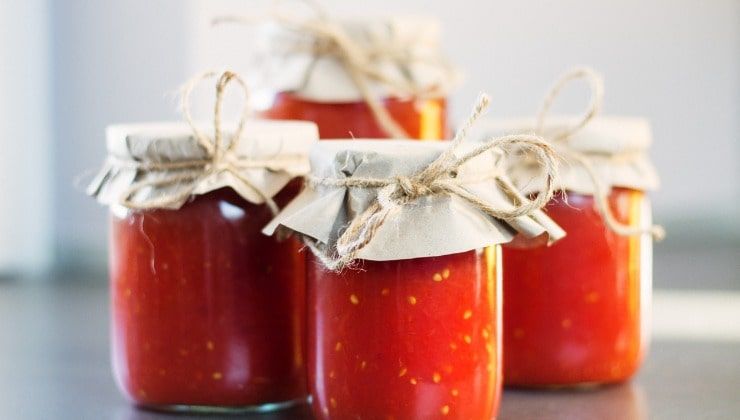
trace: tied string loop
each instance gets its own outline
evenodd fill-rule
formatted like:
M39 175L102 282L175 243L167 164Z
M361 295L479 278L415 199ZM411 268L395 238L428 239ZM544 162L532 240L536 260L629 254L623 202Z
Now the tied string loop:
M259 160L240 157L234 151L240 140L250 111L248 104L249 93L245 83L236 73L227 70L220 74L210 71L194 77L182 87L181 102L184 117L191 128L195 138L206 154L206 158L181 161L165 162L140 162L136 161L114 162L119 166L128 166L144 172L163 172L163 177L156 179L149 179L133 183L121 196L120 204L128 208L139 210L170 207L179 203L191 196L202 181L221 173L228 173L243 185L261 198L274 214L278 214L279 208L269 195L264 192L241 174L243 169L278 168L297 158ZM201 131L194 122L190 110L190 97L195 86L202 81L218 75L214 111L214 133L212 139ZM226 88L231 82L235 82L242 88L245 104L236 129L229 139L225 139L222 130L222 107ZM144 200L134 199L141 190L173 187L187 185L173 192L163 191L152 198ZM180 173L168 174L173 171L180 171Z
M608 201L609 190L601 180L593 166L592 157L586 154L578 152L567 146L568 140L596 117L603 107L604 88L603 77L593 69L586 67L578 67L567 72L557 80L545 97L536 118L536 133L543 135L546 117L555 100L561 92L571 81L584 80L588 82L590 88L591 96L588 106L576 123L558 133L548 136L560 156L567 160L575 162L581 166L591 180L594 190L594 199L597 210L602 216L608 228L619 235L626 236L649 234L656 240L661 241L665 236L665 229L661 226L655 224L645 228L627 225L617 220L612 211ZM616 160L624 157L618 155L613 157Z
M383 41L370 37L366 40L368 45L356 41L339 22L332 20L316 2L304 0L314 12L314 17L297 17L274 9L268 16L244 17L227 16L214 19L213 24L228 23L240 23L253 25L265 22L274 22L292 31L309 36L314 41L309 43L291 42L286 40L285 51L292 53L310 53L313 57L313 61L307 68L307 73L304 78L304 86L308 81L312 70L319 59L323 57L333 57L341 63L368 107L374 119L387 136L394 138L409 138L408 132L393 118L381 99L374 94L371 88L371 82L377 83L385 87L393 94L401 97L426 98L444 94L445 89L442 85L425 88L420 87L412 77L392 77L377 69L374 63L381 60L387 60L400 68L402 74L408 74L407 67L415 63L422 63L436 66L446 72L450 81L454 79L454 69L443 57L437 55L419 56L412 53L410 47L414 41L395 39Z
M440 156L419 172L409 176L396 176L388 178L324 178L309 176L306 183L310 187L324 186L350 188L378 188L376 199L362 212L352 220L336 241L335 249L331 250L310 238L304 238L307 245L329 270L338 271L351 264L357 257L360 251L370 243L380 228L394 213L401 211L403 207L423 197L444 195L458 197L478 210L496 219L508 220L527 215L547 204L554 194L557 174L557 160L553 148L540 137L532 135L513 135L490 139L458 158L455 153L465 138L470 127L484 111L489 102L489 97L483 94L471 117ZM495 207L468 190L465 185L485 179L461 179L458 175L459 168L471 159L495 149L525 149L538 158L547 179L547 189L532 201L524 199L502 174L493 171L486 178L492 178L502 185L502 189L516 205L510 208Z

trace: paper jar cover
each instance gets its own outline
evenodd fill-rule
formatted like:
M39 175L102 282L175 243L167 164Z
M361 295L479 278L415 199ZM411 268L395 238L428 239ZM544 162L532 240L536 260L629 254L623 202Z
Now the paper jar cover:
M555 240L565 235L556 224L541 212L507 221L491 217L455 195L429 195L416 199L391 216L378 230L368 245L361 250L357 258L380 261L444 255L462 252L511 241L518 231L532 238L547 232ZM444 142L423 142L403 140L383 141L362 140L342 141L319 141L310 154L312 175L321 178L383 178L414 175L438 157L448 144ZM361 187L340 187L319 185L305 188L263 231L271 235L281 225L328 245L332 246L350 221L365 210L377 197L378 189ZM463 187L492 205L509 210L515 207L493 178L480 176L494 172L500 164L499 155L489 152L472 159L460 167L457 179L461 180Z
M207 160L209 156L206 150L197 140L191 127L185 123L143 123L137 124L111 125L107 129L108 157L99 173L90 184L87 192L101 203L108 205L119 204L122 196L133 184L142 182L151 183L170 177L182 175L193 175L193 180L158 186L152 186L140 189L131 197L132 201L149 200L164 196L175 196L190 189L193 195L203 194L225 187L232 188L247 201L257 204L264 203L263 197L247 186L229 171L214 171L204 175L201 168L169 168L165 170L151 170L148 166L160 164L173 164ZM242 177L268 197L273 197L293 178L304 175L309 171L308 154L310 148L318 140L318 132L314 123L291 121L247 121L240 140L233 150L234 157L247 165L238 171L238 176ZM161 207L175 209L182 206L191 196L186 196ZM213 130L212 125L198 124L199 129L210 136ZM223 137L229 141L233 129L225 128ZM249 162L264 162L264 167L258 167L250 166Z

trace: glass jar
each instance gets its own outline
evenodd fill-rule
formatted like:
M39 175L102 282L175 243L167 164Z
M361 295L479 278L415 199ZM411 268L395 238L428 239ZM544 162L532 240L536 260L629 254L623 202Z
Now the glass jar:
M110 246L110 266L112 313L112 347L115 378L124 394L137 405L166 410L269 410L304 401L307 396L304 359L305 261L297 240L278 241L262 234L260 230L272 217L269 207L250 203L228 187L194 198L177 210L161 209L145 211L131 211L119 206L112 206ZM284 204L298 192L301 184L295 180L275 197L277 204Z
M648 347L652 277L652 237L660 237L662 229L652 224L651 206L646 192L657 188L659 180L647 155L652 139L649 122L641 118L603 116L593 117L597 111L592 109L580 117L549 117L545 120L523 119L488 120L479 125L477 136L482 139L506 133L540 132L556 148L562 159L556 186L562 193L555 196L545 208L546 214L568 234L553 245L542 241L514 241L505 245L502 253L504 267L504 385L523 387L573 387L622 382L633 376L640 366ZM535 196L544 188L532 166L536 160L526 154L509 162L506 173L525 195ZM568 80L595 73L589 70L577 69L555 84L554 93ZM599 93L600 78L593 75L594 92Z
M459 75L441 51L439 22L434 19L410 16L379 18L358 17L346 19L334 19L320 11L315 15L308 14L288 23L279 17L256 33L257 58L263 73L262 84L269 102L259 114L262 118L305 120L317 123L321 139L372 138L402 138L435 140L448 137L446 96L458 82Z
M649 235L622 236L609 229L596 209L593 196L567 191L567 204L562 197L553 200L547 208L547 214L567 232L566 237L550 247L543 245L532 248L504 247L503 257L506 268L504 275L504 375L506 384L514 386L557 387L621 382L631 377L639 367L647 348L652 277L652 240ZM632 226L650 225L650 205L643 191L615 187L607 199L613 214L619 222Z
M347 102L319 102L301 98L290 92L280 92L275 97L269 108L259 114L263 117L273 119L291 119L312 121L318 125L320 137L324 139L336 139L351 136L363 138L385 138L389 136L377 123L367 104L363 101ZM445 98L429 99L407 99L387 98L381 102L392 118L404 129L410 138L425 140L437 140L448 137L447 116L447 102Z
M111 287L112 359L115 379L126 397L134 404L159 410L210 412L264 412L308 400L305 367L305 256L297 239L267 237L260 232L278 210L299 194L309 167L308 152L319 136L314 124L304 122L243 120L234 127L223 130L221 120L214 121L213 139L188 118L188 124L171 122L115 125L107 127L108 158L88 188L88 193L110 208L109 264ZM239 77L228 70L217 77L216 119L226 83Z
M411 419L445 418L487 420L496 414L501 390L501 259L500 244L511 241L516 231L530 237L551 235L547 216L508 210L516 207L520 193L504 187L499 166L502 155L459 138L452 142L428 142L393 140L373 140L319 141L310 154L312 182L263 230L269 234L281 226L302 236L312 254L308 256L307 279L308 333L307 366L313 413L320 419L376 418ZM437 193L426 185L453 180L459 188ZM450 152L468 156L460 162L449 158ZM512 140L535 143L532 139Z
M415 418L490 419L497 410L500 394L500 325L501 320L500 253L498 245L483 249L443 256L390 261L361 261L362 270L328 271L313 255L308 258L308 371L314 413L321 419L376 418L410 419Z

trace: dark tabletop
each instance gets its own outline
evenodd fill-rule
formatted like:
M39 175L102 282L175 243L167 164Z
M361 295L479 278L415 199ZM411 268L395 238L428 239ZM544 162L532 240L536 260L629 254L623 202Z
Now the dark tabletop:
M39 283L0 281L0 419L76 419L153 420L182 417L142 411L128 406L115 387L109 367L107 290L105 281L85 282L73 280ZM656 341L639 376L631 383L588 391L559 391L555 392L505 391L498 419L740 419L740 342L702 342ZM237 417L260 419L310 419L306 407L301 407L281 414Z

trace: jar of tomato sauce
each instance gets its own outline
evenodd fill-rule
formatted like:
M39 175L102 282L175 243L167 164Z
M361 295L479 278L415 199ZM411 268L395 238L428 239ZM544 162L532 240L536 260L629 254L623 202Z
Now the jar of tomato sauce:
M273 216L277 206L285 205L302 187L298 178L308 170L307 151L317 138L316 126L309 122L248 121L241 135L228 129L214 142L184 123L117 125L107 128L109 158L89 191L111 209L110 228L111 331L114 375L123 394L136 405L159 410L186 411L267 411L306 401L304 324L305 298L305 260L297 240L268 238L260 232Z
M458 168L445 167L435 181L425 178L432 163L439 159L447 144L392 140L321 141L312 152L309 185L266 229L268 233L280 225L300 234L314 252L308 257L308 374L314 414L320 419L374 418L411 419L489 419L497 413L501 380L501 253L499 245L512 239L517 228L531 237L547 233L530 215L518 215L508 222L493 217L453 193L432 193L425 190L422 182L453 182L496 208L513 208L513 202L500 188L491 172L492 155L479 155Z
M441 139L447 137L447 95L458 78L457 71L450 66L439 48L439 25L436 20L417 18L360 19L335 21L323 16L296 21L276 18L277 25L268 26L262 33L266 50L265 56L260 62L265 66L265 80L270 86L271 101L260 115L266 118L307 120L318 124L321 139L356 137L387 138Z
M648 347L652 274L652 227L650 202L645 192L657 187L658 179L646 153L651 141L650 125L642 118L612 117L597 117L569 136L552 142L563 156L558 187L563 193L551 201L545 210L547 214L567 232L567 236L552 246L532 244L505 247L503 251L504 275L504 379L506 385L530 387L567 387L621 382L633 376L639 367ZM534 131L535 123L531 120L490 121L482 125L490 135ZM537 185L524 162L511 166L510 175L525 193L537 193ZM578 124L577 118L549 118L541 131L546 138L552 138Z

